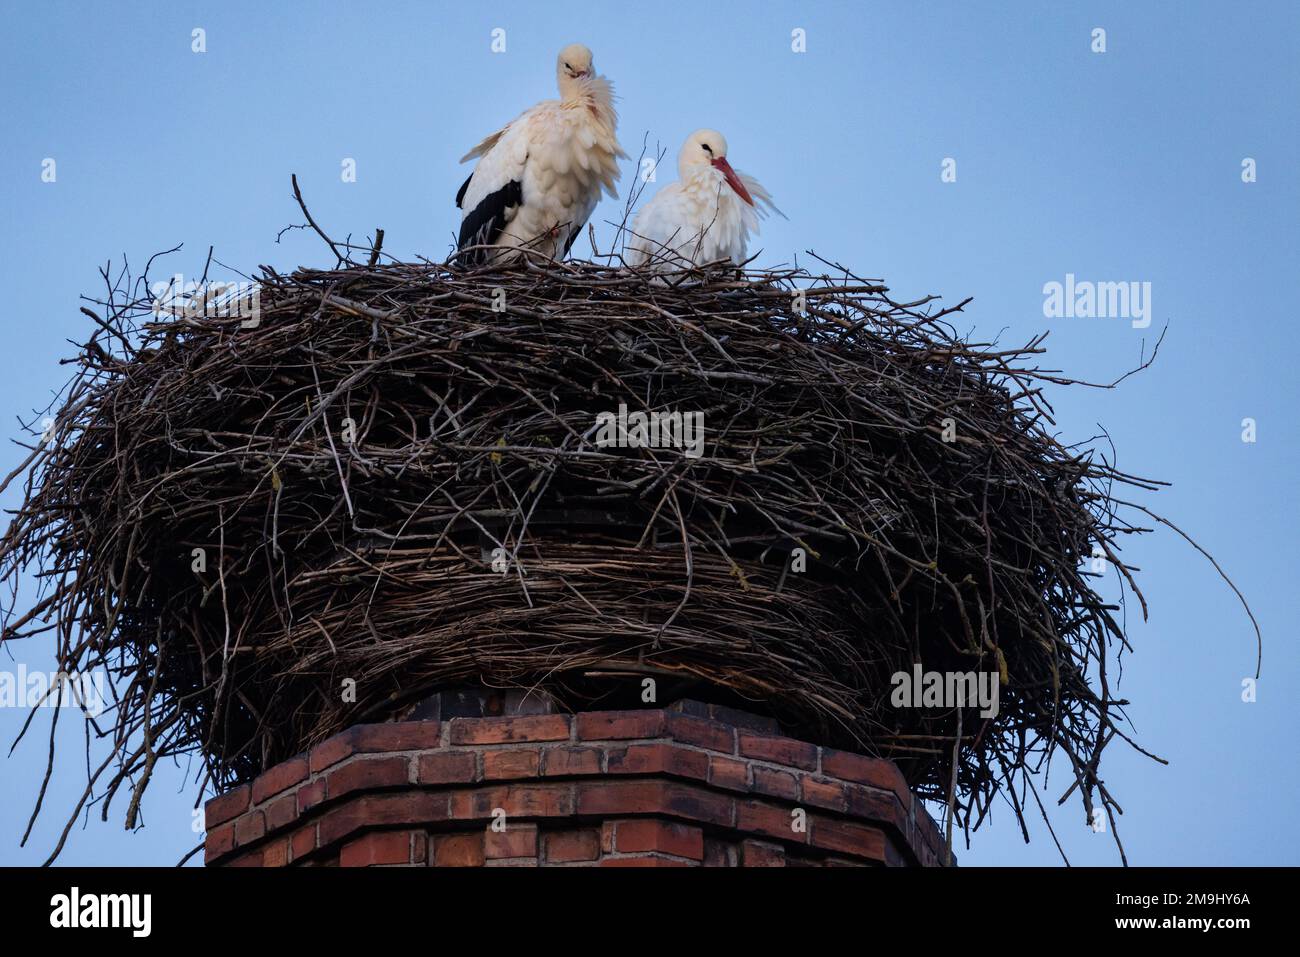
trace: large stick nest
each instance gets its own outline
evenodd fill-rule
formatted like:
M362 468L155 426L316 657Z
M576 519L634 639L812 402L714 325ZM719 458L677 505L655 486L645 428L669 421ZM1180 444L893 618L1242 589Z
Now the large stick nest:
M156 316L141 279L113 282L74 378L54 408L51 433L26 462L27 495L4 539L0 578L15 586L25 569L39 572L43 592L7 621L6 640L53 629L62 671L108 670L118 691L107 734L115 752L96 775L108 798L129 782L129 823L156 760L197 751L216 786L230 786L356 722L380 720L447 686L542 687L576 707L601 701L610 674L686 682L777 715L802 736L895 759L920 795L950 804L959 826L977 826L999 792L1022 814L1017 782L1058 752L1087 809L1115 807L1098 774L1101 751L1119 730L1107 668L1125 642L1116 608L1092 587L1094 547L1128 580L1115 539L1132 530L1114 490L1124 485L1153 486L1055 438L1042 386L1071 380L1029 366L1041 340L1013 350L963 342L931 300L898 305L876 283L796 272L698 272L672 284L588 263L470 273L412 263L261 275L261 324L243 329L239 317ZM705 450L598 447L595 417L622 404L631 410L704 413ZM1001 710L892 707L892 674L924 670L998 673Z

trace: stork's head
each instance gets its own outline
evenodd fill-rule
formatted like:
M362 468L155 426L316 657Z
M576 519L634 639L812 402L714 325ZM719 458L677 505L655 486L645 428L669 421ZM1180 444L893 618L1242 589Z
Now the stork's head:
M559 90L564 99L570 99L582 89L581 79L594 74L592 51L584 45L575 43L567 46L557 56L557 78Z
M708 129L701 129L691 134L679 154L678 163L679 178L685 180L702 169L712 169L718 171L732 190L746 203L754 205L753 198L727 160L727 141L719 131Z

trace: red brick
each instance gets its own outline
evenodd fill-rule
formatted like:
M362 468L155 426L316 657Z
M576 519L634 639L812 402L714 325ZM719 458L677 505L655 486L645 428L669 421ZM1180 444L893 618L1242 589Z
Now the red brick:
M578 714L576 719L577 735L580 740L614 740L636 738L658 738L664 736L666 728L665 712L656 709L644 711L587 712Z
M326 796L326 780L324 776L303 785L295 792L297 800L297 809L299 816L323 802Z
M601 750L597 748L581 747L552 747L543 750L542 772L544 776L575 775L586 775L600 773Z
M255 779L252 785L251 798L253 804L259 804L271 797L305 780L308 773L308 763L305 756L300 756L281 763L268 770Z
M891 835L887 834L885 844L885 865L893 867L904 867L910 865L912 858L902 851ZM868 862L852 862L852 866L868 866Z
M749 791L749 766L746 762L710 754L709 763L708 782L717 786L734 790Z
M265 810L267 830L274 831L292 824L297 818L297 798L295 794L290 793L276 799L266 806Z
M817 746L785 737L764 735L747 732L739 732L739 752L744 756L808 770L815 770L817 766Z
M618 748L610 748L607 753L607 769L609 773L660 774L669 774L703 780L707 779L708 757L705 753L677 747L666 743L641 743Z
M764 835L792 842L807 843L808 839L807 831L795 831L792 826L796 818L791 814L791 809L755 801L737 803L737 830Z
M301 828L290 836L291 859L295 862L309 854L316 848L316 827L314 823Z
M762 716L741 710L718 704L711 704L708 708L708 714L716 721L739 728L771 734L779 734L779 726L777 720L770 716Z
M483 752L483 780L507 780L539 776L540 752L536 748L492 750Z
M545 860L549 863L567 863L596 860L600 853L598 832L594 829L555 831L544 836Z
M686 784L670 783L664 787L664 809L680 817L730 827L734 819L734 802L731 797L713 792L704 788Z
M547 817L568 816L573 813L571 784L511 784L454 793L451 797L451 817L459 819L490 819L498 808L504 810L508 818L519 817Z
M512 824L507 821L506 830L498 832L489 827L484 834L484 846L485 856L488 860L521 857L536 857L538 833L537 825L528 823Z
M906 783L896 765L889 761L832 749L824 749L822 756L822 774L895 792L906 807L910 805L911 795Z
M228 823L208 830L205 837L205 862L210 862L216 858L233 850L235 845L235 823Z
M569 816L573 814L573 801L572 786L568 784L512 785L507 786L505 801L501 806L505 809L508 817L523 816L531 817L535 816L546 817Z
M319 819L318 846L324 847L365 828L369 823L369 809L365 798L357 798L331 810Z
M911 804L904 803L903 808L914 807L915 831L918 843L925 844L942 859L947 853L945 839L934 819L929 815L921 801L914 799Z
M757 793L785 799L796 800L799 792L798 780L792 772L777 770L756 765L752 767L753 777L753 791Z
M837 781L816 778L809 776L804 776L801 781L802 799L805 803L818 807L842 812L848 808L845 790L846 786Z
M603 780L590 782L580 782L577 786L577 813L586 815L651 813L663 810L665 782L659 781L622 781Z
M406 825L442 821L447 819L448 796L444 793L430 792L404 792L395 794L368 795L350 800L325 814L319 821L319 846L324 847L367 827L389 825Z
M656 851L697 860L704 860L704 844L703 833L700 828L662 820L636 820L618 823L615 838L615 848L620 852Z
M887 841L883 832L877 828L847 821L818 817L810 822L811 842L814 846L883 862L886 860L886 849Z
M354 758L332 769L326 776L328 797L332 800L358 790L368 790L408 784L410 758L402 756L371 758Z
M205 805L204 822L206 830L211 830L243 813L249 808L251 788L245 784L212 798Z
M451 793L449 803L449 816L456 820L479 819L492 816L494 809L501 807L505 800L506 787L502 785L491 788L481 788L473 790L459 790Z
M310 773L314 774L353 754L358 733L354 727L332 737L312 748L308 756Z
M740 854L740 867L784 867L786 862L783 848L777 845L751 840L746 840L741 843Z
M847 812L853 816L892 824L905 834L907 833L907 819L893 792L855 784L847 784L843 786L846 797Z
M395 825L422 824L447 820L448 796L445 792L404 791L395 793L368 795L361 800L371 823L375 825Z
M708 772L708 755L704 752L683 747L668 746L663 768L664 773L680 777L684 777L703 782L707 780Z
M426 867L428 861L429 849L429 835L425 830L411 832L411 863Z
M623 857L608 857L601 860L599 866L604 867L687 867L692 866L688 861L659 857L652 854Z
M223 866L228 867L263 867L263 850L259 848L237 856L223 862Z
M718 839L704 838L703 867L733 867L738 866L735 846L731 842Z
M235 823L235 842L237 846L244 846L263 837L266 831L265 817L262 811L254 810L237 819Z
M419 755L416 781L421 784L473 783L477 778L474 753L467 751L461 752L437 752Z
M287 867L289 856L289 839L286 837L269 842L263 849L262 866L267 867Z
M354 753L390 752L431 749L439 746L441 735L441 723L435 720L424 721L392 722L359 725L355 727Z
M443 867L474 867L483 866L485 860L484 851L484 833L476 831L472 833L444 835L436 837L434 845L434 866Z
M668 735L675 741L729 754L735 751L734 729L715 721L711 721L688 715L669 712L666 717Z
M600 781L579 783L577 813L586 815L670 813L678 817L726 826L731 826L733 815L733 803L731 798L693 785L650 780L646 781Z
M608 774L643 774L658 773L662 771L668 745L658 743L653 743L609 748L605 754Z
M570 735L569 717L562 715L537 715L532 716L493 718L456 718L451 723L451 743L459 745L555 741L568 739Z
M365 834L343 845L341 850L339 863L341 867L361 867L388 864L400 864L409 863L411 852L411 831L382 831Z

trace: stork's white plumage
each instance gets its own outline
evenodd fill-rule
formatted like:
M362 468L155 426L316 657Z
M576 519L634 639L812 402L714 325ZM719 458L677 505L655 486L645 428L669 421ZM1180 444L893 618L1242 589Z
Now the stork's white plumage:
M656 268L688 267L728 258L738 264L745 260L749 234L758 232L759 220L769 209L783 216L772 203L770 194L753 178L732 169L727 159L727 140L716 130L702 129L690 135L678 156L679 181L661 189L637 214L632 225L626 260L632 267L653 263Z
M605 190L613 197L619 173L617 160L625 155L616 138L617 118L610 81L594 72L591 50L580 44L572 44L561 51L557 59L557 80L561 99L541 102L474 147L460 162L481 157L455 199L463 211L458 249L479 245L533 248L557 260L566 255ZM482 262L492 254L481 252L465 257L473 262Z

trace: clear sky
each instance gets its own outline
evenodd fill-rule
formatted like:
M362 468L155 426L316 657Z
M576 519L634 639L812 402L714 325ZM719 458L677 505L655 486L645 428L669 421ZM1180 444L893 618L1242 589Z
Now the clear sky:
M975 335L1017 345L1050 328L1045 365L1104 382L1133 367L1165 322L1170 328L1156 365L1114 390L1056 390L1060 432L1071 441L1109 430L1125 470L1174 482L1147 502L1197 536L1249 596L1266 637L1257 703L1241 702L1241 680L1255 671L1255 637L1236 599L1201 557L1169 531L1129 546L1153 611L1149 623L1133 620L1121 687L1141 743L1172 762L1166 768L1115 744L1102 771L1125 811L1119 826L1131 861L1140 864L1298 864L1297 496L1300 388L1285 338L1293 327L1300 187L1296 102L1300 89L1300 6L1293 2L1063 2L539 3L0 3L0 290L0 401L9 437L66 377L57 361L88 335L77 296L96 291L98 267L125 254L137 266L152 253L185 243L156 273L200 274L209 244L220 261L242 270L332 263L320 241L278 229L300 221L288 184L296 172L313 211L329 231L361 238L382 225L393 255L444 258L459 220L452 198L468 170L455 161L479 139L554 90L554 55L566 42L585 41L621 97L621 140L635 157L646 134L672 157L691 130L708 125L727 135L733 165L761 179L790 220L765 223L759 263L806 262L809 249L888 282L897 298L974 296L964 319ZM43 861L85 782L80 722L62 721L63 760L28 848L16 846L43 776L48 715L8 761L3 757L26 712L0 707L0 864ZM158 775L144 804L145 828L125 834L122 803L72 833L66 863L173 863L199 839L190 829L196 794L180 768ZM1045 318L1043 285L1070 274L1081 280L1151 282L1152 326L1137 330L1128 319ZM1060 858L1040 821L1026 846L1006 807L959 852L963 864L1053 863ZM1073 863L1117 863L1109 834L1093 834L1073 798L1051 818ZM49 666L50 646L36 641L0 652L0 669ZM604 239L622 204L606 200L592 217ZM22 460L13 446L0 453L0 473ZM1044 800L1051 806L1069 782L1056 775ZM505 29L506 52L490 52L493 28ZM1257 421L1257 442L1241 441L1245 417ZM206 53L192 52L193 29L206 30ZM806 52L791 51L794 29L806 31ZM1242 182L1244 159L1255 160L1256 182ZM55 159L56 181L42 182L44 160ZM1105 53L1093 52L1095 27L1105 29ZM355 160L356 182L341 179L346 158ZM956 181L942 181L945 159L955 160ZM651 190L676 177L669 161Z

